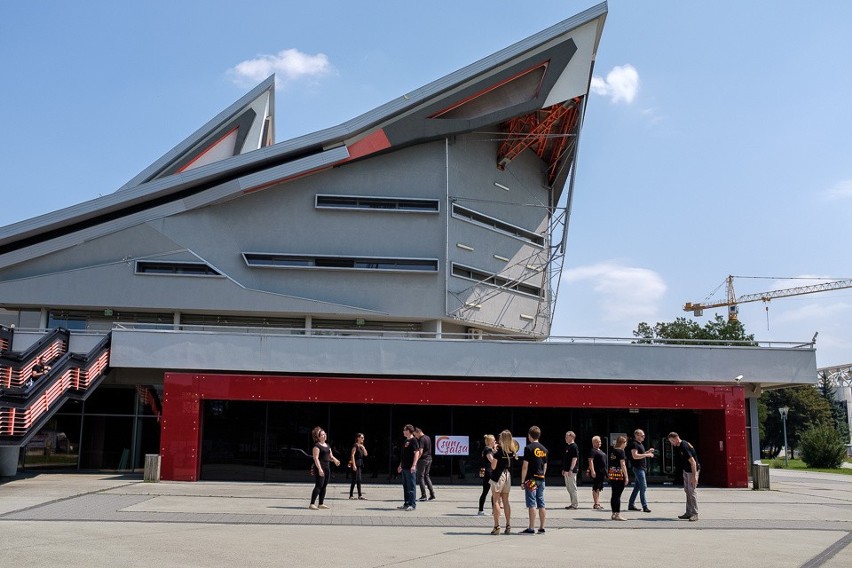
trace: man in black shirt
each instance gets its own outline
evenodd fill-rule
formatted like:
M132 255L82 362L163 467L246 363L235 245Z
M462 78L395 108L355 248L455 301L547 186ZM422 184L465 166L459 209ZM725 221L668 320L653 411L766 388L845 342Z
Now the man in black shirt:
M565 433L566 450L563 460L563 467L562 474L565 480L566 488L570 496L571 503L566 509L578 509L577 484L577 474L579 471L579 450L578 446L575 442L575 434L572 430Z
M696 452L694 448L689 442L682 440L676 432L670 432L667 437L669 441L672 445L675 453L679 455L683 478L683 484L686 495L686 512L677 518L693 521L698 521L697 499L696 492L698 482L699 470Z
M403 429L403 433L405 440L402 444L400 455L400 463L396 471L401 474L402 478L404 493L404 504L397 509L408 511L413 511L416 507L416 492L415 481L416 465L420 455L420 448L417 440L414 436L414 427L408 423Z
M522 484L524 488L526 504L529 515L529 526L521 534L535 534L535 528L536 510L538 510L539 524L538 533L545 533L546 512L544 499L545 477L547 466L547 460L548 450L538 441L541 433L539 426L532 426L528 432L528 443L525 447L521 471Z
M420 489L420 501L427 501L427 486L429 494L428 500L435 500L435 494L430 475L432 460L432 442L430 437L423 432L421 428L417 427L414 432L414 434L419 444L421 452L420 458L417 462L416 481Z
M629 442L627 448L627 456L632 465L635 481L633 489L629 499L628 508L630 510L638 511L639 510L635 505L637 494L639 495L643 513L649 513L652 511L647 507L646 494L647 485L646 468L646 458L653 458L655 450L652 448L646 452L643 443L645 439L645 432L639 428L634 431L634 439Z
M51 367L45 364L42 356L39 356L36 360L35 364L32 366L31 371L30 378L25 386L29 387L32 386L33 382L39 379L45 375L50 371Z

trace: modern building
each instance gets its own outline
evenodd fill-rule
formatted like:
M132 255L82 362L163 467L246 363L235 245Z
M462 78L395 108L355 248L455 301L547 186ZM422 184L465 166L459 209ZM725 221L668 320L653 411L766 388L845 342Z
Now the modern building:
M467 436L467 454L436 458L435 473L456 480L478 469L478 439L508 427L521 437L535 423L558 456L565 429L577 431L584 452L592 435L606 437L642 427L663 456L650 472L665 477L674 468L663 438L674 429L699 447L705 481L728 487L747 484L749 448L757 448L757 397L763 388L815 381L814 344L760 346L644 344L595 338L549 339L578 160L577 152L595 59L607 11L605 2L339 126L274 144L274 79L266 80L112 194L0 229L0 389L0 457L6 475L18 468L139 469L146 454L161 454L164 479L292 479L306 476L310 428L323 424L338 451L347 451L356 432L366 432L374 477L392 476L401 426L410 421L435 436ZM39 355L52 369L27 387Z

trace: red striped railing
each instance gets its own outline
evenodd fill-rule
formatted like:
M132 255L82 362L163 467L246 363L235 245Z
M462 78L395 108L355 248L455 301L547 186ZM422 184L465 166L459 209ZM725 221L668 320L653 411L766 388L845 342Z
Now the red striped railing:
M109 347L110 339L108 335L86 356L66 354L56 359L54 368L45 376L28 389L17 389L13 392L7 390L5 396L0 396L0 444L16 442L7 438L19 439L26 438L35 431L36 426L40 427L67 398L85 399L89 390L95 386L108 370L110 352ZM58 346L53 342L44 350L51 352L67 345ZM21 369L31 369L32 361Z
M0 366L0 388L21 387L25 385L30 379L32 375L32 368L39 356L42 357L45 364L49 364L67 352L67 342L62 339L57 338L27 363L20 367L16 367L11 365Z

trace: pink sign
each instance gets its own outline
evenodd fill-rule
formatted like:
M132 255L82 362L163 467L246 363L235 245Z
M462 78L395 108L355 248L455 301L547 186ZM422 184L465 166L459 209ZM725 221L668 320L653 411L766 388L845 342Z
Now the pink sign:
M469 455L470 447L468 436L446 436L438 435L435 440L435 455L464 456Z

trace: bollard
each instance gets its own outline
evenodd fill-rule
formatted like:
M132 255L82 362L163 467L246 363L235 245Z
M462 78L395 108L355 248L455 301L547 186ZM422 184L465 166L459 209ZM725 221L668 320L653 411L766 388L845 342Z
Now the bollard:
M156 483L160 481L161 456L158 454L145 454L144 476L143 481Z
M768 465L764 465L759 463L752 464L752 479L753 483L752 486L753 490L770 490L770 475L769 473L770 469Z

